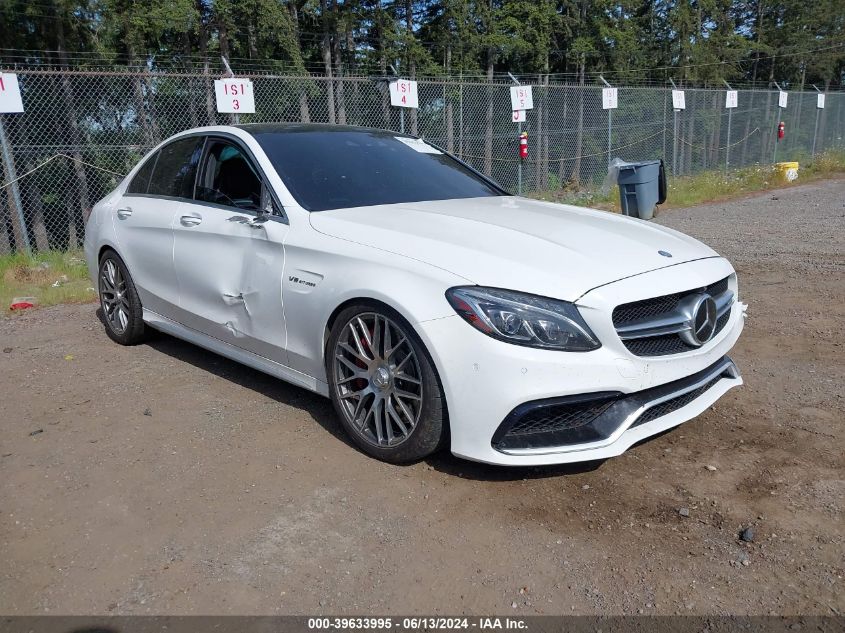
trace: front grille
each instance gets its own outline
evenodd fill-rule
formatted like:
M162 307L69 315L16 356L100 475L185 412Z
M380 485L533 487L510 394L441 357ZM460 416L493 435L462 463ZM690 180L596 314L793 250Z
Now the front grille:
M553 406L535 409L518 420L509 430L509 435L516 436L573 430L587 425L611 406L612 400L604 402L589 402L578 404L570 404Z
M723 378L722 374L707 383L696 389L660 403L646 410L631 426L631 428L650 422L681 408L689 404L711 388L717 382Z
M617 328L637 322L660 317L672 312L684 298L703 291L714 297L721 295L728 290L729 277L727 277L705 287L625 304L616 307L612 313L613 325ZM697 348L687 344L676 334L622 340L625 347L633 354L639 356L660 356L683 353ZM726 326L730 316L730 308L717 321L713 338Z

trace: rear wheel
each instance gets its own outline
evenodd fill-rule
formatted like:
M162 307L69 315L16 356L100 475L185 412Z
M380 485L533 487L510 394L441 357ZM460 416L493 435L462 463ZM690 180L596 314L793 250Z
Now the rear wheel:
M447 428L445 398L433 364L417 335L402 317L388 308L361 305L348 308L338 316L329 338L327 366L332 401L345 429L356 444L369 454L385 461L400 463L419 460L436 451L443 443Z
M123 345L133 345L142 341L145 334L141 302L134 284L124 263L114 251L107 251L100 260L98 283L99 296L107 335L114 341Z

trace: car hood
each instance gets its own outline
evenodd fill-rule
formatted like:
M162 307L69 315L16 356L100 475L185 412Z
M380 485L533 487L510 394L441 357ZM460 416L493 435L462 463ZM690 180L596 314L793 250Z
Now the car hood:
M310 213L311 225L319 232L425 262L451 272L474 284L511 289L573 301L592 289L623 278L693 260L717 256L714 251L691 237L661 226L615 214L578 207L507 196L423 202L351 208Z

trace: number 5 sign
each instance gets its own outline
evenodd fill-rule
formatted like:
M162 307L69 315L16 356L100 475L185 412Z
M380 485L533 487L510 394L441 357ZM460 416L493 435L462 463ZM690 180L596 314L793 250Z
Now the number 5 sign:
M24 112L21 95L16 74L5 74L0 74L0 113L15 113Z
M252 80L240 78L225 78L227 79L215 80L215 89L216 105L218 113L255 113L255 107Z
M532 86L515 86L510 88L512 111L533 109L533 101Z
M390 97L390 102L393 106L413 108L418 108L418 100L417 81L398 79L389 83Z

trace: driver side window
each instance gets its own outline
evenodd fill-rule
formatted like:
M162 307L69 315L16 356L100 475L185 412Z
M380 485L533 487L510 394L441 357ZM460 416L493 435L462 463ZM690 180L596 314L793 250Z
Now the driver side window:
M255 168L249 159L238 146L228 141L217 139L209 139L200 179L197 184L195 196L197 200L213 203L250 211L259 211L262 203L262 182Z

